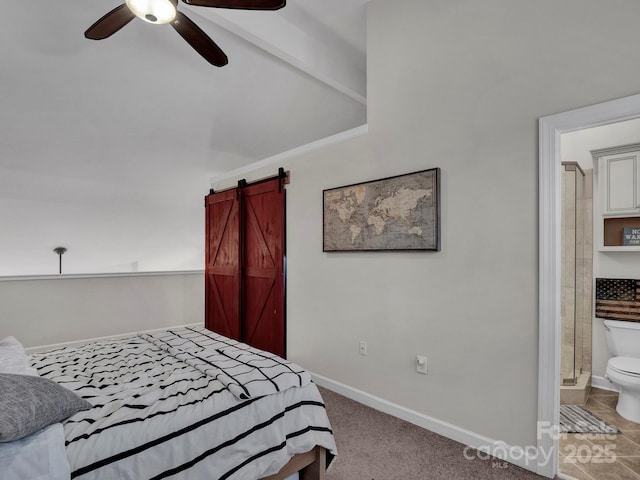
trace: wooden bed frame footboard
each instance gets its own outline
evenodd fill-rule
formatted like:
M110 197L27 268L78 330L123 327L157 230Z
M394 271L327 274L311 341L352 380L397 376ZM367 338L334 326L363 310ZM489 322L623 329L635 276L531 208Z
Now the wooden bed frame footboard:
M308 452L294 456L279 472L271 476L262 478L262 480L282 480L298 471L301 480L326 480L326 451L323 447L317 446Z

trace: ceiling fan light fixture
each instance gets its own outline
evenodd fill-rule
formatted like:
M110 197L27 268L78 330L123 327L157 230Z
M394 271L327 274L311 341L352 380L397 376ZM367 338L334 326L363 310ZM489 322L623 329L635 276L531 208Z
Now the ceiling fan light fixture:
M149 23L158 24L170 24L183 39L198 53L213 66L221 67L228 64L228 58L222 49L195 23L183 13L177 10L178 0L125 0L125 2L114 8L85 31L84 35L87 39L96 40L101 40L109 37L124 27L137 17ZM233 8L249 10L273 10L281 8L285 5L286 0L182 0L186 3L191 3L198 6L221 8Z
M177 12L177 0L125 0L126 4L133 14L145 21L156 24L166 24L171 22L175 19Z

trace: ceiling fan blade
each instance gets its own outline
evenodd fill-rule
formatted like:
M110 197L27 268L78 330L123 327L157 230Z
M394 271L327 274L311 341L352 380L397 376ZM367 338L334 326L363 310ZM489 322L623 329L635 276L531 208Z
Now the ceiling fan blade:
M214 41L209 37L192 21L185 15L178 11L176 18L170 23L174 28L183 38L188 43L203 57L211 64L220 67L224 66L228 63L228 59L226 55Z
M211 7L237 9L258 10L276 10L285 6L287 0L181 0L185 3L195 6Z
M122 4L105 15L92 25L85 33L85 38L96 40L100 40L110 36L122 28L132 20L135 18L135 14L128 8L126 4Z

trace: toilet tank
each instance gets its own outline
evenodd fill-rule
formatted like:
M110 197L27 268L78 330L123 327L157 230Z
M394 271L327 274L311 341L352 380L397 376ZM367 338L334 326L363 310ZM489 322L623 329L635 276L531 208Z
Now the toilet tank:
M640 322L604 320L605 332L608 347L611 353L616 356L626 356L640 358Z

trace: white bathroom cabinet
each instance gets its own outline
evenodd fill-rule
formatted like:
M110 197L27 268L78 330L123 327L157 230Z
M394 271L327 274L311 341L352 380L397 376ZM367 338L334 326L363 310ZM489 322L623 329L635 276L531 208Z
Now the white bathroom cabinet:
M596 221L596 245L599 251L640 251L640 246L623 245L623 228L640 228L640 144L628 145L592 151L594 164L597 174L597 182L599 205Z
M638 191L640 170L640 144L626 146L593 151L594 163L598 165L598 179L601 209L602 216L640 215L640 196Z

